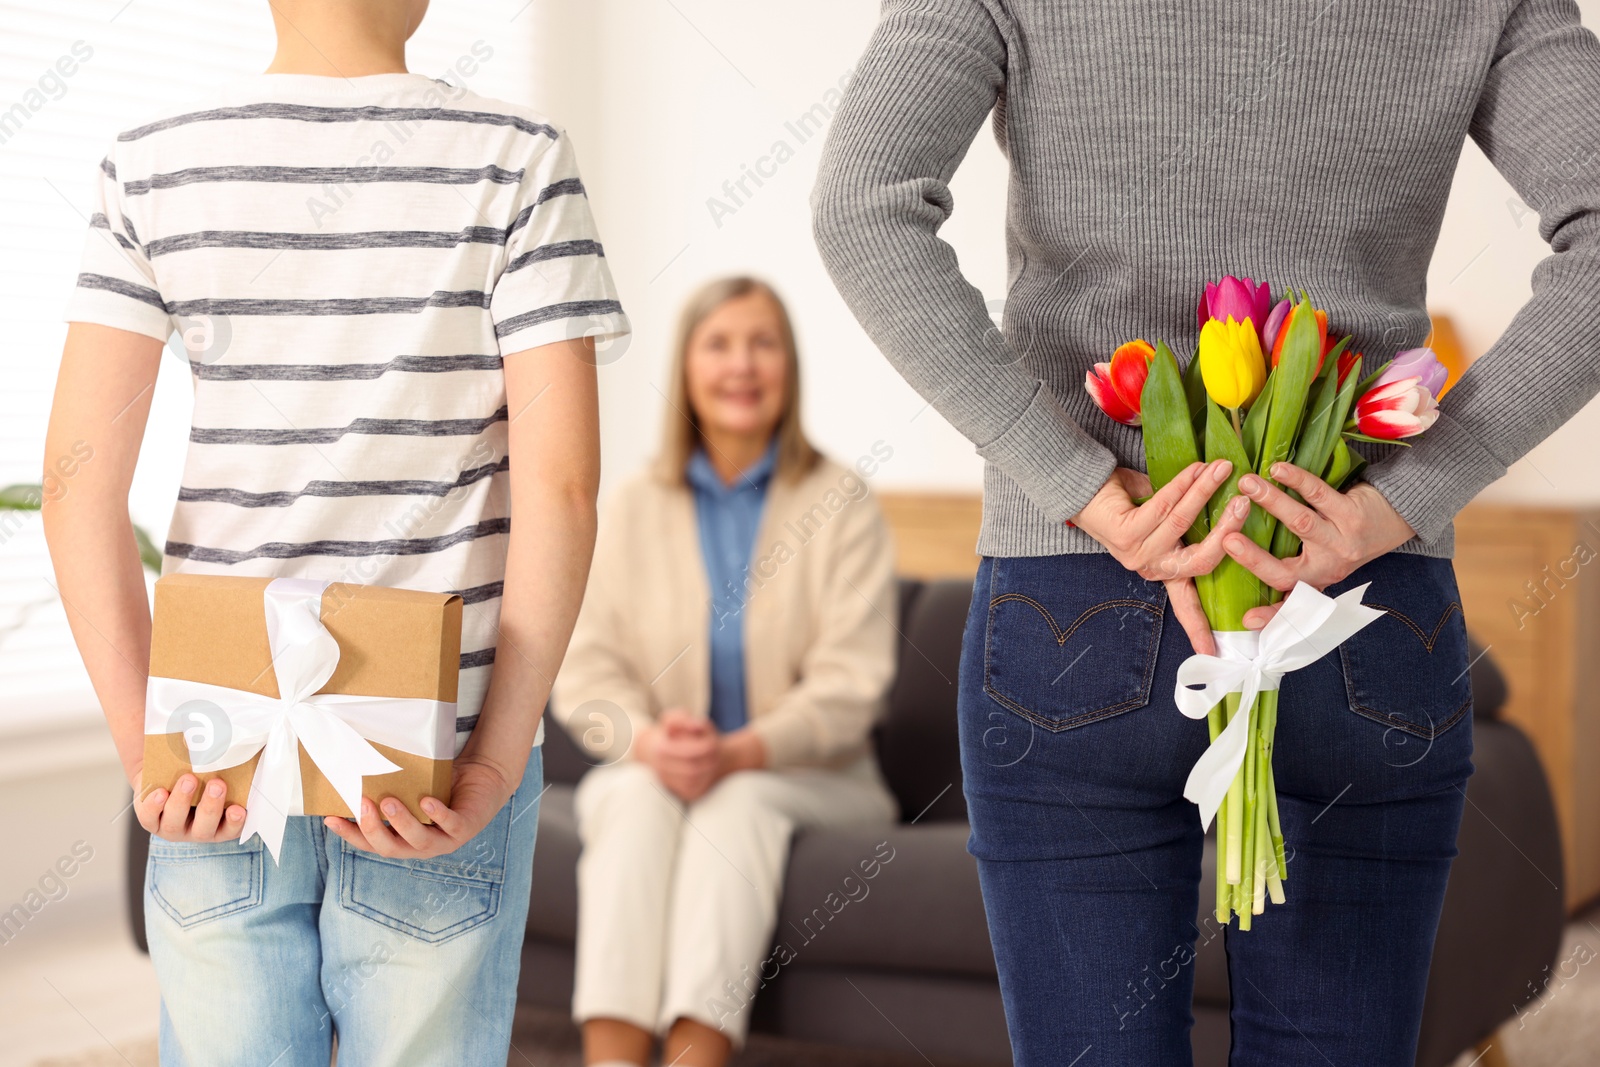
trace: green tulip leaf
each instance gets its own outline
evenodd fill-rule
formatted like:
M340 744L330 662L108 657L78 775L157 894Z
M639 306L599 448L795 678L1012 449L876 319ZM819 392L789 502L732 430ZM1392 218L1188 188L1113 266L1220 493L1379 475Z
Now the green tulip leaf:
M1158 341L1141 394L1141 419L1147 469L1153 489L1159 489L1200 458L1183 383L1174 355L1164 342ZM1202 539L1210 526L1203 511L1185 537L1192 543Z
M1383 445L1395 445L1401 447L1410 447L1409 442L1402 440L1380 438L1367 435L1355 431L1345 430L1342 436L1348 440Z
M1264 588L1254 574L1229 557L1224 557L1210 575L1201 593L1207 616L1214 628L1222 630L1242 630L1244 612L1265 603ZM1213 494L1208 504L1213 523L1219 520L1225 507L1238 493L1238 483L1241 476L1250 470L1243 444L1223 409L1207 397L1206 454L1209 459L1228 459L1234 464L1229 479ZM1264 547L1270 541L1272 518L1264 509L1253 507L1242 531Z
M1272 403L1255 468L1264 478L1273 463L1288 459L1293 452L1307 404L1309 387L1317 370L1321 349L1321 335L1313 309L1308 300L1293 308L1283 329L1287 331L1278 366L1274 372L1275 383Z
M1375 385L1378 378L1392 365L1392 360L1383 363L1365 378L1361 380L1356 389L1357 395L1363 395Z
M1183 372L1183 384L1189 410L1197 428L1197 436L1203 432L1207 395L1200 366L1200 362L1197 351L1190 359Z
M1269 376L1261 392L1247 412L1243 427L1243 444L1252 470L1255 466L1270 411L1277 373L1273 371Z

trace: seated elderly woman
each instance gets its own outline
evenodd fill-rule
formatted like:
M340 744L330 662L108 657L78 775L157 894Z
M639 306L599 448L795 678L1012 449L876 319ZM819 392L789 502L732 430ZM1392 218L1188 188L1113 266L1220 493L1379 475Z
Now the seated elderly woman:
M789 317L772 289L750 278L712 282L690 299L679 326L664 447L655 466L620 487L603 513L585 601L553 695L556 718L602 762L581 779L575 802L581 846L574 1017L582 1024L587 1064L644 1064L660 1035L663 1061L682 1067L719 1065L743 1042L759 971L769 957L791 833L800 826L891 825L897 811L870 751L869 735L893 673L896 599L888 528L858 472L823 458L801 430L797 352Z

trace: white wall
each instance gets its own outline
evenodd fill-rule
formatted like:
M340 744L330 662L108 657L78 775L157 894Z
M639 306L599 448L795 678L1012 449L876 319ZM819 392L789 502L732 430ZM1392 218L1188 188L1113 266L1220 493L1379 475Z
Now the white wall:
M1469 358L1480 354L1491 346L1531 294L1531 271L1550 251L1538 233L1538 216L1527 208L1474 144L1468 143L1457 173L1429 277L1430 307L1453 316ZM1485 491L1480 500L1552 505L1600 505L1600 472L1593 459L1600 451L1600 401L1596 401L1511 469L1507 476ZM1578 0L1586 27L1600 31L1600 0ZM1598 353L1581 353L1582 358L1597 359Z
M808 428L822 448L848 461L881 436L896 453L874 481L880 487L977 490L982 469L970 446L901 382L855 324L821 268L810 237L807 201L819 155L819 137L800 145L784 124L820 101L857 57L876 18L875 6L858 0L818 0L803 7L722 0L596 0L582 7L563 0L535 0L545 34L535 83L538 103L569 127L577 145L612 265L636 331L628 348L603 371L604 443L608 483L652 454L664 401L667 348L678 303L694 284L721 273L748 270L770 278L792 305L803 347ZM1531 268L1550 250L1538 237L1537 222L1473 144L1467 143L1430 277L1430 306L1453 317L1470 358L1488 348L1528 297ZM945 231L971 280L992 299L1004 296L1004 162L985 129L953 182L957 208ZM1587 458L1600 449L1600 404L1594 404L1485 494L1503 500L1600 503L1600 478ZM781 138L795 149L794 158L719 226L705 203ZM1589 25L1600 26L1600 0L1580 0Z
M603 51L583 42L582 16L561 0L536 0L549 13L552 33L576 33L578 47L559 50L563 68L538 82L551 112L568 126L578 150L611 264L636 331L626 350L603 370L604 459L608 484L641 464L655 450L667 385L667 352L678 306L691 288L716 275L749 271L769 279L791 306L801 345L808 430L821 448L848 463L881 438L895 449L877 484L976 490L982 467L969 445L901 381L860 331L823 271L812 241L807 200L820 154L821 134L802 140L788 127L815 105L837 103L836 88L857 57L876 19L875 5L856 0L819 0L804 7L701 0L641 4L633 0L596 0L591 6ZM991 298L1004 295L1004 167L991 136L983 135L954 185L959 210L946 230L972 280ZM718 220L707 206L711 197L733 206L723 188L782 141L793 153L760 188L747 181L750 197ZM582 77L568 77L571 68L588 69Z

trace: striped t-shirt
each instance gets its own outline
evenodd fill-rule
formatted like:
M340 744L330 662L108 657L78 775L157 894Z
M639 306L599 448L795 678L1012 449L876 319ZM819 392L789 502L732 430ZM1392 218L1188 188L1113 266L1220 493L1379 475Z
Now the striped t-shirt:
M186 463L165 549L164 571L289 576L459 593L465 599L457 748L476 722L494 659L510 517L507 431L510 418L541 418L539 405L509 413L501 359L532 347L588 335L601 339L628 332L567 136L550 122L527 110L412 73L353 78L266 74L244 80L199 107L122 133L103 162L81 272L67 317L166 339L175 329L187 352L196 395Z

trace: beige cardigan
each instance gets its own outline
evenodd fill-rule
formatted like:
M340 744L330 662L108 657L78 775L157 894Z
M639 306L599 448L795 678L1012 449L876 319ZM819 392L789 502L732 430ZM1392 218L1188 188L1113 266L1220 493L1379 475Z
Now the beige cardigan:
M868 737L894 673L897 601L891 537L877 504L856 472L824 458L796 483L774 476L769 486L749 571L744 619L747 701L750 726L765 742L769 766L847 765L868 752ZM571 643L552 692L552 710L581 746L596 723L589 708L578 718L573 713L589 701L606 700L626 713L613 727L630 741L664 709L677 706L706 716L710 697L710 599L691 489L646 470L621 486L602 513L588 586Z

